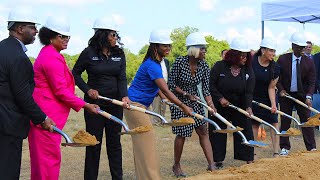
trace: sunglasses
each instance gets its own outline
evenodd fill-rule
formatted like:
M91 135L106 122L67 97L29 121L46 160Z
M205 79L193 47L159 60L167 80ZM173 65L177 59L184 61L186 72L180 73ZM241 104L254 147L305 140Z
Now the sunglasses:
M114 38L118 37L118 34L114 32L111 32L109 35Z
M37 29L38 28L37 25L33 25L29 24L28 25L24 25L22 26L28 27L32 29Z
M70 36L67 36L59 34L60 35L56 35L59 37L63 40L69 40L70 38Z
M249 53L241 53L240 56L242 58L247 58L248 54Z

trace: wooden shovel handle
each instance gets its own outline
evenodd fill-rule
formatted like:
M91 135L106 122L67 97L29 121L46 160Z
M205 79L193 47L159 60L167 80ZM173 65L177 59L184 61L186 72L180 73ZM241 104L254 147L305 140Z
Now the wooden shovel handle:
M246 111L240 108L233 105L230 106L229 104L229 107L236 109L236 110L245 115L248 115L249 116L249 113ZM251 118L261 123L264 123L264 121L258 117L257 117L253 115L251 115L250 118Z
M145 113L146 111L146 109L139 107L131 105L130 104L130 109L133 110L139 111ZM117 105L122 106L123 104L124 103L118 100L113 99L112 102L113 103Z
M320 113L319 111L311 107L310 107L301 101L289 95L283 95L286 97L294 101L300 105L306 108L307 108L312 111L316 113Z

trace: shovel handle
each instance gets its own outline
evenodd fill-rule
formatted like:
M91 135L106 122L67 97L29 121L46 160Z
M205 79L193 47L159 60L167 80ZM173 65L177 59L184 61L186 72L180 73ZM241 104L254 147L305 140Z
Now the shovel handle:
M263 108L268 109L266 110L271 110L272 108L262 103L258 102L257 102L253 100L252 102ZM283 112L279 110L276 110L276 113L282 116L285 116L288 115Z
M101 96L99 96L100 99L104 99L105 100L110 101L114 104L121 106L123 105L123 102L115 99L112 99ZM130 105L130 109L133 110L139 111L145 113L146 111L147 110L136 106Z
M294 101L300 105L316 113L320 113L319 111L311 107L310 107L301 101L289 95L284 95L285 97L290 99Z
M111 117L112 115L104 111L101 110L97 112L100 112L98 113L105 117L109 119L111 119Z
M218 113L214 113L214 117L215 116L223 122L223 123L232 128L237 128L222 116Z
M248 115L250 114L246 111L240 108L230 104L229 107L233 108L234 109L243 114L248 116L252 119L253 119L261 123L265 124L265 121L264 121L258 117L257 117L253 115L250 116Z

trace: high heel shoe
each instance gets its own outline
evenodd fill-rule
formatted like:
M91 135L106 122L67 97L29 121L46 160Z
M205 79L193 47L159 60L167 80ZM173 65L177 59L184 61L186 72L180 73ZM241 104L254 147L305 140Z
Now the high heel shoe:
M173 174L174 172L175 177L179 178L184 177L188 176L184 173L182 171L180 167L175 167L177 166L173 165L172 170Z

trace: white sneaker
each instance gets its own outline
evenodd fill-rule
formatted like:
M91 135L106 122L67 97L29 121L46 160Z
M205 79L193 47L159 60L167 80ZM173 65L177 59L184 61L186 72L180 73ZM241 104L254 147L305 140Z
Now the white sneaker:
M288 155L290 151L291 150L288 150L284 148L282 148L280 153L278 154L281 156L288 156Z
M309 151L318 151L316 150L318 149L314 148Z

